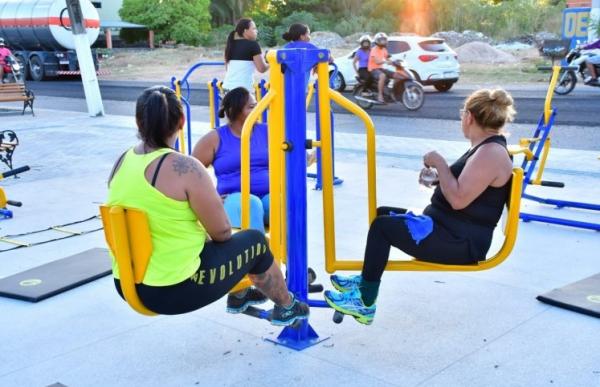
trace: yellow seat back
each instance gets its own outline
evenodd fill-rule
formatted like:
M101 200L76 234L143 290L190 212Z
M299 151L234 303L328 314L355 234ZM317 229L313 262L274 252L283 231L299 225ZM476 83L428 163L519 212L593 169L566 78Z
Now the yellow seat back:
M505 238L501 248L495 255L485 260L472 265L455 265L431 263L422 261L416 259L402 262L394 261L391 270L414 271L478 271L490 269L502 263L510 254L514 246L518 232L520 208L523 180L523 170L515 166L512 173L511 187L509 197L506 224L504 231Z
M126 300L133 309L142 314L152 316L157 315L145 307L137 294L135 285L142 283L147 269L152 252L152 241L147 216L143 211L137 209L114 206L101 205L100 208L106 241L118 265L121 287Z

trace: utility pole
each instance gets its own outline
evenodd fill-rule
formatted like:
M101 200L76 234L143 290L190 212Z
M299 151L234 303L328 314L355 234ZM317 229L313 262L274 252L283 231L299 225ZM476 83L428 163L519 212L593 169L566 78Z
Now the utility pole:
M600 0L592 0L590 15L588 25L592 24L592 23L596 26L600 27ZM600 31L592 28L588 28L588 42L592 42L600 38Z
M67 7L72 29L81 76L89 114L93 117L104 115L104 110L94 63L89 41L87 37L85 26L85 21L79 0L66 0Z

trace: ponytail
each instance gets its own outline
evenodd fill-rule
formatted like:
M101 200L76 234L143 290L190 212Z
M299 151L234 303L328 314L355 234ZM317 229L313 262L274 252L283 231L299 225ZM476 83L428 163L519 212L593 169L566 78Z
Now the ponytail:
M241 18L237 23L235 28L228 36L225 49L225 53L224 58L227 64L231 59L233 42L234 42L236 33L240 37L242 37L245 30L249 29L253 21L249 18Z
M183 115L183 109L173 90L165 87L159 86L146 89L138 99L136 105L136 119L138 127L138 135L143 142L147 145L154 148L169 148L167 141L179 128L179 123Z

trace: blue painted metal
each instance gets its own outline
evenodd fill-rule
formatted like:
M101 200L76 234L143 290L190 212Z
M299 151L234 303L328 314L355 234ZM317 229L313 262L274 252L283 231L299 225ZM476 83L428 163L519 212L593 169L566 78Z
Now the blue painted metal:
M13 213L12 211L5 208L0 208L0 220L8 219L12 219L13 217Z
M215 119L215 127L220 127L220 118L218 113L220 108L221 98L220 89L219 91L218 85L218 81L215 77L211 82L214 103L213 104L213 112Z
M577 221L561 218L551 217L533 214L525 213L520 213L520 218L525 222L535 221L571 227L600 231L600 224L587 222Z
M324 62L328 60L329 54L327 50L290 49L277 51L277 60L285 66L284 82L285 86L285 109L286 141L292 146L286 155L287 209L287 280L288 289L300 300L307 301L308 297L307 207L306 178L306 153L305 149L306 137L305 76L307 72L319 62ZM303 320L296 327L286 327L280 334L274 342L296 350L301 350L316 344L324 339L319 337L307 320Z
M265 96L267 92L266 86L266 82L263 78L259 83L261 97L263 97ZM268 121L268 109L265 109L262 114L262 122L266 124Z
M534 157L530 160L524 159L521 166L525 172L522 194L522 198L544 204L553 205L560 209L565 207L596 211L600 211L600 205L596 204L561 200L540 197L526 193L527 187L531 185L533 180L533 176L536 170L537 163L542 156L544 145L549 135L558 111L554 108L547 125L545 124L543 112L533 136L535 138L540 137L540 140L529 145L529 149L533 152ZM593 230L600 231L600 224L573 220L562 218L545 216L521 212L520 217L524 222L534 221Z
M310 307L329 308L330 308L329 304L327 304L327 302L323 300L314 300L310 299L306 301Z

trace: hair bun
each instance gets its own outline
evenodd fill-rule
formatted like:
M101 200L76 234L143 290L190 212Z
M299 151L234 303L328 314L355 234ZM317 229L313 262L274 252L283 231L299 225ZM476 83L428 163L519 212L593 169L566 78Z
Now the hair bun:
M503 89L497 88L499 89L496 89L490 90L490 100L495 103L504 107L508 107L514 105L513 97L509 94Z
M286 41L290 41L291 39L291 34L289 32L285 32L282 34L282 38Z

